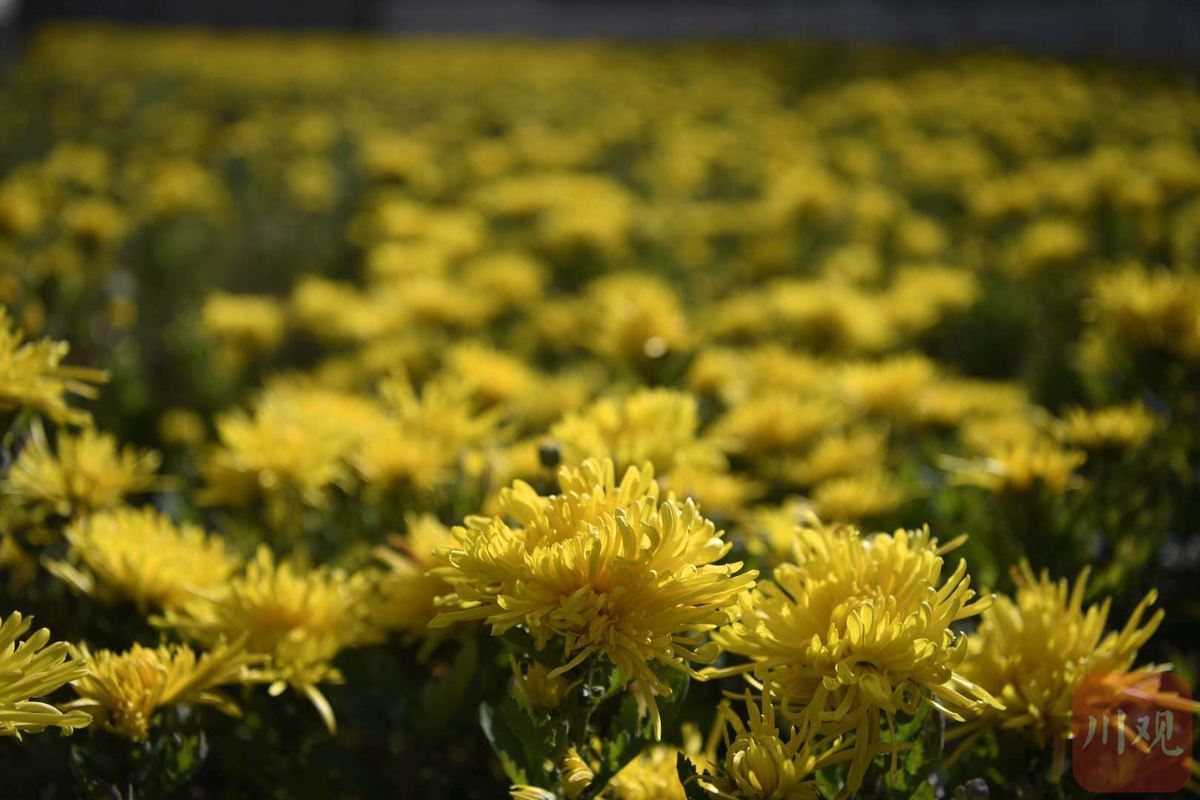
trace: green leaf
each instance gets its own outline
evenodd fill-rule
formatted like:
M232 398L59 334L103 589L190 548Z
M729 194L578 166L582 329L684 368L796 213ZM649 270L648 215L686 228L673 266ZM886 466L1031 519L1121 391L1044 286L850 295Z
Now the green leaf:
M505 774L513 784L527 784L529 779L514 754L519 754L523 761L523 749L521 743L502 721L498 719L494 707L485 702L480 704L479 713L480 726L493 750L499 759Z
M685 800L709 800L709 794L700 783L699 775L692 761L682 753L678 753L676 762L677 774L684 791Z
M462 705L477 671L479 656L479 648L475 639L465 639L450 664L446 673L439 678L428 683L422 688L421 697L422 720L426 728L434 732L444 730L449 722L460 713Z
M602 755L602 769L597 775L597 781L604 785L627 764L634 759L647 747L657 743L652 722L649 717L639 719L636 701L630 694L621 696L620 706L601 738L605 743ZM664 731L669 731L674 727L685 701L690 682L686 674L655 664L654 671L672 690L669 696L658 698L658 705Z

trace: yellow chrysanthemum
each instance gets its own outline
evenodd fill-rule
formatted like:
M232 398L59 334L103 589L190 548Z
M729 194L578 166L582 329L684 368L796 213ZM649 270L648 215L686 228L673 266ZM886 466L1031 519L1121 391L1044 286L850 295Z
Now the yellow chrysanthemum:
M65 684L83 677L88 669L82 661L70 657L69 645L64 642L49 643L50 633L47 629L40 629L24 640L18 641L30 628L32 619L14 611L0 626L0 735L20 737L23 732L40 732L48 727L58 727L66 734L91 723L91 716L81 711L62 711L52 705L31 699L50 694Z
M665 389L642 389L626 397L603 397L583 410L566 416L551 428L550 435L561 447L564 464L576 465L588 458L611 458L618 471L649 461L659 475L668 474L679 468L688 467L720 472L726 468L724 456L710 443L698 438L699 416L695 398L687 393Z
M0 413L30 409L57 423L86 424L90 419L88 412L71 408L66 400L68 394L92 399L97 395L92 385L108 380L106 372L78 367L65 366L60 364L69 352L69 344L45 339L28 342L13 324L6 309L0 306Z
M585 296L583 318L594 321L594 328L586 331L584 338L587 346L600 356L617 362L634 365L650 362L686 345L690 338L687 319L679 299L672 287L652 275L635 273L613 273L597 280L589 286Z
M522 360L508 353L492 349L481 344L468 342L456 346L446 356L446 366L449 373L471 387L476 398L486 405L512 402L533 391L538 377L535 371Z
M31 437L4 480L4 491L18 501L63 516L116 507L130 495L151 490L159 480L155 473L161 460L157 452L119 446L114 436L91 429L84 429L75 434L60 429L53 451L41 426L33 426Z
M788 393L774 392L759 396L755 396L730 410L715 422L710 436L728 450L743 457L760 469L773 459L789 455L845 420L847 413L845 408L830 399L818 396L803 397Z
M563 793L568 800L578 797L592 782L595 778L595 774L591 767L586 763L575 748L569 748L559 768L560 783Z
M960 483L977 485L993 492L1028 492L1041 485L1056 495L1078 485L1080 480L1074 471L1086 461L1086 453L1062 448L1049 441L1036 441L1026 444L1016 444L993 449L984 459L965 461L949 458L942 463L953 471L955 480Z
M816 486L812 493L812 499L816 512L823 517L833 520L855 522L888 513L898 507L907 497L906 490L888 473L877 468L860 473L831 479Z
M883 432L872 429L858 429L853 431L832 433L823 437L814 444L803 457L786 462L785 471L788 478L797 483L810 486L837 478L870 470L882 463L886 452L886 437Z
M609 782L609 791L615 800L685 800L684 790L678 778L677 765L677 755L680 751L673 747L662 745L652 745L644 750Z
M388 569L377 580L376 599L371 608L371 620L382 629L400 631L410 636L421 638L433 633L427 626L436 614L435 599L453 589L443 578L429 574L429 569L446 564L438 553L454 545L457 541L449 529L431 514L409 516L405 536L393 537L390 547L380 547L375 552Z
M651 661L698 677L690 662L710 663L718 651L702 634L728 621L740 591L753 584L756 572L738 573L741 563L717 564L731 548L692 504L660 499L651 466L629 469L618 484L611 461L588 460L578 467L563 467L559 472L560 494L542 497L522 481L500 493L501 517L468 517L465 526L454 529L461 543L447 554L451 567L436 571L453 585L456 593L444 599L448 609L433 621L434 626L472 620L487 621L495 635L522 624L540 649L556 637L562 641L564 663L550 674L563 675L595 654L604 656L616 667L645 714L648 709L658 731L660 724L655 698L671 691L651 668Z
M167 706L189 704L210 705L231 716L240 716L240 709L230 698L215 689L219 686L242 682L251 679L249 670L259 659L245 653L240 647L221 644L199 656L187 645L167 645L152 649L135 644L126 652L103 650L92 652L84 645L80 645L78 657L87 665L87 673L72 684L80 697L64 707L86 711L104 729L136 742L145 741L155 712Z
M919 413L921 396L939 381L938 369L933 362L921 355L907 355L876 362L851 363L842 368L838 381L841 390L851 406L866 412L894 418L909 419Z
M251 413L236 411L221 416L217 422L220 444L202 468L209 485L205 497L210 502L244 505L263 495L271 497L288 490L310 505L320 505L327 487L347 476L344 460L358 443L381 424L383 413L369 397L285 383L280 383L267 389L257 400Z
M962 421L959 428L959 437L967 449L974 453L985 454L1011 448L1015 449L1031 447L1045 443L1048 438L1046 429L1049 425L1048 413L1006 413L997 415L973 416Z
M523 672L514 656L510 656L510 662L513 672L513 681L533 709L548 710L558 707L569 691L575 684L570 683L561 676L551 676L552 671L540 662L533 660Z
M942 554L958 545L958 540L940 548L927 529L865 536L850 526L828 527L815 523L798 531L794 563L776 567L774 579L742 597L743 618L713 635L723 649L748 657L751 662L712 673L718 675L746 674L780 703L783 714L798 724L803 735L853 735L853 758L847 782L849 792L857 788L877 747L882 719L890 721L897 713L913 714L925 701L957 720L997 701L956 671L966 655L966 637L954 631L951 624L981 612L989 599L976 600L963 561L944 579Z
M965 725L959 735L994 724L1009 728L1027 728L1042 747L1056 739L1069 738L1072 728L1072 697L1079 680L1090 674L1100 672L1127 672L1133 667L1138 652L1159 626L1165 613L1160 609L1144 619L1157 594L1152 590L1143 598L1120 631L1106 631L1111 599L1084 608L1088 569L1084 569L1072 587L1066 579L1052 580L1046 571L1037 576L1025 561L1012 571L1017 590L1014 598L999 594L994 605L983 613L978 631L969 638L968 656L961 667L962 674L1003 701L1003 708L988 708L981 719Z
M1145 442L1154 432L1157 426L1156 418L1139 402L1128 406L1117 406L1095 410L1073 409L1067 412L1059 427L1059 437L1067 443L1090 450L1121 448L1136 448Z
M724 719L725 756L718 763L717 775L702 780L712 795L720 800L821 800L815 777L816 771L830 761L842 746L841 739L821 740L810 730L802 730L792 725L785 740L776 722L776 710L769 692L765 690L760 707L746 691L747 718L746 723L725 704L719 712Z
M342 675L332 663L341 650L378 639L376 631L367 623L371 582L365 574L349 575L340 570L327 568L305 569L286 563L278 563L264 546L246 566L244 572L177 609L168 609L161 622L210 650L224 641L241 641L246 652L268 658L262 674L271 681L270 693L277 696L290 686L308 696L332 732L336 727L333 712L317 684L341 682Z
M190 409L177 407L168 409L161 415L158 421L158 432L163 443L185 447L190 447L198 445L204 442L207 436L207 429L204 419L196 412Z
M1200 278L1193 272L1150 271L1135 264L1098 277L1093 284L1091 303L1093 314L1099 324L1134 342L1175 351L1193 359L1200 357Z
M427 384L419 391L404 377L385 379L380 389L388 413L383 422L359 445L351 456L351 462L370 487L383 489L407 482L426 488L449 479L454 465L465 456L500 438L497 428L499 417L497 411L481 411L473 397L471 385L458 380L442 379Z
M239 560L218 537L208 535L198 526L187 524L177 525L164 515L152 509L121 508L78 519L65 531L71 564L58 563L49 565L52 570L87 593L110 593L131 600L141 608L178 606L189 598L192 590L204 590L221 584L239 567ZM80 571L73 564L82 564L86 571Z
M206 299L201 312L201 324L206 332L228 345L246 352L260 352L272 350L282 341L285 331L285 319L283 310L278 301L268 296L246 295L234 295L217 291Z

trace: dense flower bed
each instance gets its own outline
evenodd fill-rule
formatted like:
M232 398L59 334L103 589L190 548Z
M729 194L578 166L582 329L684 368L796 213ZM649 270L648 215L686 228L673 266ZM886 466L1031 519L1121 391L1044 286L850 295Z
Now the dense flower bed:
M1072 693L1086 675L1150 665L1194 677L1200 448L1200 100L1192 80L1165 72L989 55L938 57L781 45L628 45L270 36L69 28L46 31L0 81L0 612L0 766L8 797L589 798L1082 797L1069 768Z

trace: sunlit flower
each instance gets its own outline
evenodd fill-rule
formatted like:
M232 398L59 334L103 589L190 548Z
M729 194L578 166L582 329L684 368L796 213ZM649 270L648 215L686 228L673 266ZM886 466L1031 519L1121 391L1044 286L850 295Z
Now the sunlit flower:
M684 800L684 791L677 774L677 749L662 745L654 745L645 750L610 781L610 790L617 800Z
M952 623L974 616L987 606L988 598L976 599L963 560L948 577L943 577L943 553L958 545L958 540L941 547L926 529L865 536L850 526L827 527L815 523L797 532L793 563L776 567L773 580L742 596L743 617L713 635L722 648L750 659L749 663L709 672L718 675L745 674L774 697L785 717L797 724L802 737L853 735L853 756L846 790L855 791L878 747L881 725L899 713L912 714L925 702L957 720L997 701L957 671L967 653L966 636L953 630Z
M289 490L309 505L320 505L329 486L348 477L345 462L353 447L381 424L384 412L368 397L280 382L259 395L251 412L238 410L221 415L216 422L220 443L201 467L208 482L205 500L243 506L264 495L269 497Z
M695 398L686 393L664 389L642 389L626 397L604 397L579 412L567 415L550 429L550 437L560 445L564 463L575 466L588 458L611 458L617 471L649 462L659 474L669 474L681 467L703 468L710 471L725 470L725 458L715 446L698 437L699 417Z
M172 408L163 412L158 421L158 427L159 435L163 442L167 444L185 447L192 447L203 443L207 436L207 429L203 418L197 412L184 408Z
M1094 281L1090 303L1096 323L1135 343L1179 352L1193 359L1200 355L1200 277L1191 272L1150 271L1135 264L1100 276Z
M844 476L877 468L884 460L886 449L886 436L879 430L864 428L829 434L816 441L804 456L788 461L785 470L788 478L797 483L810 486Z
M49 643L51 633L46 629L40 629L24 640L19 640L30 628L32 619L14 611L0 626L0 735L20 737L23 732L38 733L49 727L59 727L65 735L91 723L91 716L81 711L62 711L52 705L32 699L48 695L67 683L83 677L88 669L82 661L71 658L69 645L64 642Z
M1060 438L1069 444L1091 450L1119 448L1135 448L1143 444L1154 432L1158 425L1154 416L1141 404L1126 405L1093 410L1075 408L1069 410L1061 422L1058 431Z
M393 537L389 546L378 548L375 552L388 569L377 578L377 598L371 609L372 622L383 629L400 631L410 636L420 638L436 632L429 629L428 624L436 614L435 599L453 589L443 578L429 574L429 569L446 564L438 552L450 547L457 541L448 528L430 514L408 516L405 535Z
M367 623L371 583L366 574L349 575L342 570L325 568L307 569L277 562L264 546L242 572L177 609L168 608L161 622L210 650L227 641L239 641L247 653L266 657L267 662L260 673L271 682L270 693L277 696L290 686L308 696L331 732L336 726L333 711L317 684L342 682L342 675L332 663L340 651L378 639L376 631Z
M908 492L889 473L878 469L869 469L864 472L833 478L816 486L812 492L812 501L816 512L823 517L833 520L855 522L885 514L896 509L908 498Z
M523 672L513 656L510 660L513 672L513 680L523 696L532 708L540 710L549 710L558 707L574 685L561 676L551 676L551 670L539 661L532 661Z
M385 414L381 424L359 443L349 460L365 481L372 487L387 488L406 483L426 488L447 480L452 474L451 468L470 453L482 448L486 442L497 444L502 435L498 428L499 415L496 410L483 411L474 397L471 383L449 378L432 381L419 390L404 377L386 379L381 386Z
M854 407L868 412L905 420L916 415L922 394L937 383L938 369L928 358L917 355L909 355L876 362L851 363L842 368L838 382L847 401Z
M592 782L595 778L595 773L579 754L575 748L569 748L559 768L560 781L564 795L570 800L579 796Z
M594 321L594 328L587 331L584 340L586 345L600 356L623 363L637 365L653 361L686 345L689 340L688 322L678 297L669 285L648 274L614 273L595 281L587 290L585 318Z
M233 700L217 690L218 686L242 682L250 678L249 670L258 660L237 648L223 643L198 656L188 645L166 645L153 649L136 644L123 653L106 650L90 651L86 645L79 646L79 659L87 665L87 673L72 684L80 698L63 707L86 711L100 727L136 742L145 741L156 712L171 705L210 705L231 716L240 716L240 710Z
M985 458L967 461L945 458L942 463L952 470L956 481L980 486L993 492L1009 491L1025 493L1041 485L1056 495L1080 483L1074 471L1086 461L1086 453L1060 448L1052 442L1042 441L1028 444L1018 444L991 450Z
M67 400L69 394L91 399L97 395L93 385L107 380L107 374L97 370L61 365L69 350L67 343L44 339L28 342L12 323L7 309L0 307L0 413L30 409L57 423L84 424L91 418L86 412L69 406Z
M712 439L753 463L788 454L816 439L819 435L843 422L846 416L844 407L828 399L820 397L799 397L793 394L779 392L753 397L733 408L715 422L710 433Z
M59 429L53 450L42 428L34 425L29 439L4 481L4 491L23 504L36 506L62 516L110 508L121 504L128 496L152 490L159 481L156 471L161 461L158 453L129 446L120 447L114 436L89 428L73 433Z
M1112 599L1084 607L1088 570L1084 569L1073 586L1064 578L1054 582L1046 571L1037 576L1027 561L1011 572L1017 588L1013 598L1000 594L991 608L984 612L977 632L969 638L969 655L960 667L963 675L1002 701L1003 707L989 707L981 719L965 724L963 734L990 725L1027 729L1041 746L1069 736L1072 728L1072 697L1079 680L1096 672L1126 672L1133 668L1139 649L1147 642L1164 618L1161 608L1144 618L1157 595L1153 590L1143 598L1120 630L1106 630Z
M724 758L719 760L716 775L704 778L704 783L714 797L723 800L821 800L815 773L835 756L843 744L840 739L822 741L811 731L791 726L785 735L777 725L775 708L769 690L765 691L760 705L756 703L748 691L745 696L747 718L745 722L726 705L719 712L725 723L723 732L725 752Z
M252 295L236 295L218 292L211 295L206 299L201 312L201 324L204 330L225 344L246 352L263 352L272 350L280 343L285 332L284 312L279 303L273 297Z
M696 676L690 662L710 663L718 652L703 634L729 620L739 592L753 584L756 572L738 573L741 563L718 564L730 547L690 501L661 500L651 467L630 468L618 484L611 461L586 460L579 468L563 467L559 472L560 494L542 497L521 481L500 494L501 517L468 517L465 526L454 529L461 544L447 554L451 567L437 571L453 585L456 593L445 598L447 610L433 621L435 626L477 619L489 623L495 636L522 624L542 649L553 639L561 641L564 663L549 674L563 675L597 653L614 664L644 713L648 711L658 731L661 725L655 698L671 691L651 668L651 661Z
M111 594L131 600L141 608L177 606L189 598L192 590L204 590L221 585L239 566L239 561L220 538L206 534L200 527L189 524L177 525L164 515L152 509L117 508L78 519L65 531L71 563L55 562L47 566L86 593L101 595ZM83 565L82 572L75 564Z

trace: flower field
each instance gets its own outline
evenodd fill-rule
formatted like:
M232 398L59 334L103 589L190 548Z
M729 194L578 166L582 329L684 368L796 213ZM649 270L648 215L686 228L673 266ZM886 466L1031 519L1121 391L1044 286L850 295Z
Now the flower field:
M1084 797L1071 758L1075 691L1089 675L1145 670L1141 690L1189 716L1197 706L1159 687L1166 671L1195 683L1200 606L1200 97L1193 77L1159 69L992 54L935 55L780 43L659 45L254 34L60 27L44 30L0 78L0 792L15 798L516 798L520 800L904 800Z

